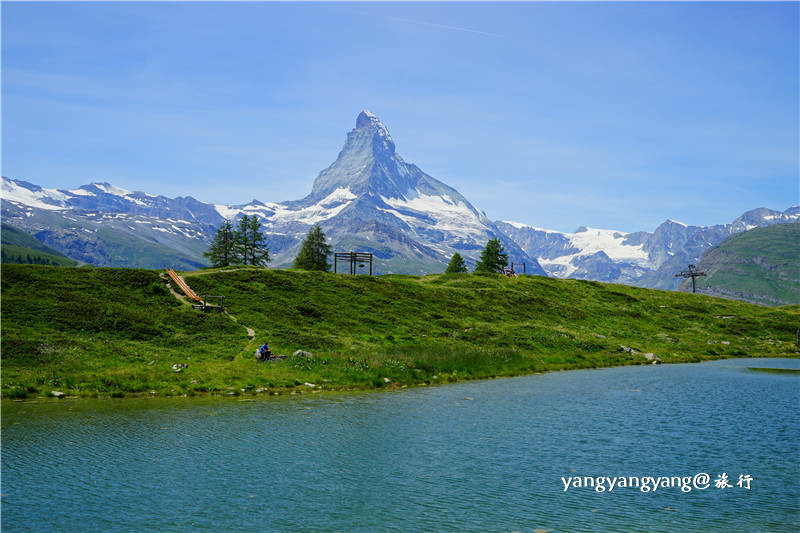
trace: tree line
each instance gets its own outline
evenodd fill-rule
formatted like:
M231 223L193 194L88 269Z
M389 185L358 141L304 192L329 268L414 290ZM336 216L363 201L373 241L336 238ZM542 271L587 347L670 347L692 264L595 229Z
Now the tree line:
M270 259L265 236L261 229L261 223L256 215L245 215L239 221L235 229L231 221L226 221L219 227L208 251L203 254L210 259L213 267L221 267L233 265L243 265L266 266ZM331 267L327 257L331 254L331 246L326 243L326 237L318 223L307 234L294 261L293 266L298 269L329 272ZM475 273L501 273L508 264L508 254L504 252L503 244L496 238L492 238L487 243L474 269ZM466 262L459 253L454 253L444 273L468 273Z
M39 254L34 253L34 255L27 253L7 253L5 249L1 249L0 252L1 257L0 262L4 263L21 264L32 264L41 265L60 266L68 264L74 264L74 261L65 258L64 260L49 257Z
M233 223L227 220L218 228L208 251L204 253L214 267L222 267L236 265L266 266L270 261L269 250L266 244L267 239L261 228L261 223L256 215L245 215L238 221L238 225L234 228ZM319 225L315 225L309 232L302 245L299 253L294 262L294 267L299 269L329 271L331 266L327 261L332 249L325 241L325 236Z
M478 273L503 273L504 268L508 266L508 254L504 252L504 248L501 242L497 238L493 238L488 241L486 246L482 252L473 272ZM452 257L444 273L468 273L467 266L462 256L456 252Z
M270 260L269 251L266 245L266 237L261 229L261 223L256 215L250 216L246 215L239 219L238 225L234 229L232 222L227 220L218 228L208 251L204 253L214 267L221 267L233 265L243 265L266 266Z

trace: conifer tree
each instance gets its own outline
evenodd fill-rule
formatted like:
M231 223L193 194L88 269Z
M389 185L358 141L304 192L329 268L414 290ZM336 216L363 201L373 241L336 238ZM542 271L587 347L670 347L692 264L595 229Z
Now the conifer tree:
M446 274L453 273L466 273L468 270L463 258L460 254L456 252L453 255L449 263L445 272Z
M327 259L331 252L331 246L327 244L325 235L318 223L310 230L302 244L301 249L294 261L294 267L299 269L329 272L331 266Z
M485 248L481 254L480 258L476 265L474 272L502 273L504 267L508 266L508 256L504 251L502 243L496 238L491 238L488 242Z
M236 240L231 222L227 220L218 228L209 250L202 255L208 258L214 267L228 266L238 262L236 251Z
M264 266L270 261L268 248L266 246L266 237L261 231L261 223L256 215L249 216L245 215L239 221L235 234L236 248L242 263L247 265Z

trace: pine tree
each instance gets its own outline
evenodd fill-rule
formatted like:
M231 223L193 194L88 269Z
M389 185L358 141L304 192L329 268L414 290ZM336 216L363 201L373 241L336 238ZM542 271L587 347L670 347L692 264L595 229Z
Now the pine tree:
M504 267L508 266L508 256L504 251L503 246L497 238L491 238L488 242L485 248L481 254L480 258L476 265L474 272L502 273Z
M235 234L236 248L243 264L259 266L265 266L270 261L268 248L266 246L266 237L261 231L261 223L256 215L249 216L245 215L240 219Z
M453 273L465 273L468 271L465 263L463 257L457 252L453 254L445 272L446 274Z
M236 240L231 222L227 220L218 228L209 250L202 255L209 259L214 267L228 266L237 263L238 259L236 251Z
M318 223L310 230L302 244L301 249L294 261L294 267L299 269L329 272L331 266L326 259L331 252L331 246L326 243L326 237Z

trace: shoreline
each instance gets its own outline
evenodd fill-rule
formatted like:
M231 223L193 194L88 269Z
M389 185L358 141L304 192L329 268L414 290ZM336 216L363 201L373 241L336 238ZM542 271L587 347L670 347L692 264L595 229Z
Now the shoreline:
M271 389L261 388L215 391L208 391L178 394L132 392L121 395L70 395L65 393L59 397L50 395L22 398L9 398L4 396L0 401L0 405L10 402L19 403L58 403L67 400L88 400L92 401L158 399L216 399L242 401L254 401L271 397L304 396L323 393L327 394L387 392L395 392L407 389L460 384L477 381L525 377L560 372L568 372L584 370L596 370L640 366L659 366L647 361L641 363L637 362L625 362L615 365L604 365L569 368L557 368L529 373L509 374L469 378L459 378L433 381L427 380L414 383L388 383L384 386L373 387L329 386L309 386L305 384ZM754 360L773 359L800 360L800 352L792 354L770 354L762 356L727 356L689 361L673 361L660 363L664 365L697 364L715 361L734 360ZM764 372L780 373L778 368L773 370L768 368Z

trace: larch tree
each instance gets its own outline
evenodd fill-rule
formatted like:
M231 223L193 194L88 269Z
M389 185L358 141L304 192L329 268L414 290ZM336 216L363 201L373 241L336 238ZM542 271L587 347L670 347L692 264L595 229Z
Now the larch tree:
M327 259L331 252L331 246L326 243L326 237L318 223L310 230L302 244L301 249L294 261L294 267L300 269L329 272L331 266Z
M236 236L233 229L232 223L227 219L217 230L208 251L202 254L210 260L212 266L217 267L229 266L238 262Z
M447 267L445 272L446 274L455 273L464 273L468 272L466 264L463 258L460 254L456 252L453 255Z
M235 231L238 252L242 263L247 265L264 266L270 261L269 251L266 245L266 237L261 230L261 223L256 215L245 215L239 221L236 232Z
M497 238L493 238L488 241L486 246L481 255L479 260L476 265L474 272L493 273L502 273L504 267L508 266L508 255L504 251L502 243Z

